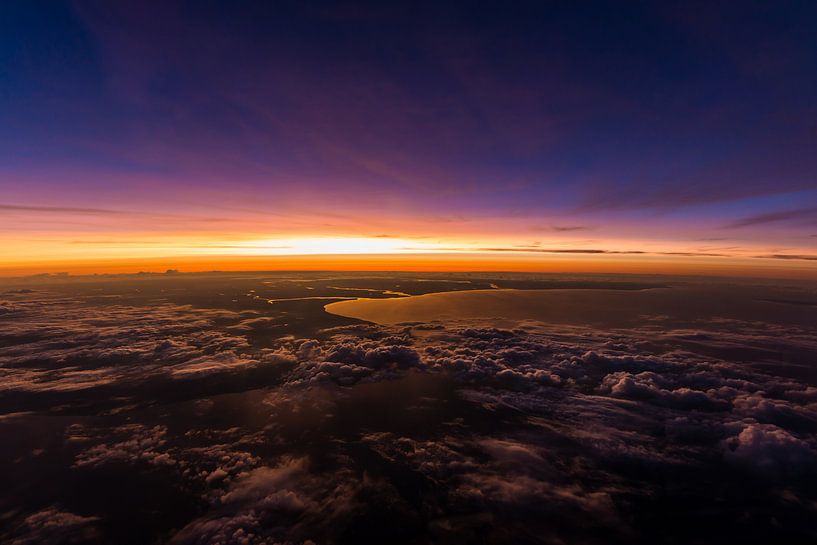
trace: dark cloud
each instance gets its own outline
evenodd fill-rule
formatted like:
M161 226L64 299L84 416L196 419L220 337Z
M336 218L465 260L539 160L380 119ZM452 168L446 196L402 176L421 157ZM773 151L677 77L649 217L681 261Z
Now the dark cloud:
M12 531L9 537L8 545L71 544L78 544L98 538L99 533L95 526L100 520L96 517L83 516L61 510L55 507L50 507L29 515Z
M103 306L94 306L79 298L62 298L46 294L36 299L18 300L11 306L3 306L5 322L0 338L4 348L0 361L0 406L13 406L20 403L19 396L28 393L25 403L56 407L70 399L96 403L129 403L127 392L138 388L147 395L173 395L172 382L202 383L220 378L225 389L236 387L232 380L250 380L290 365L292 361L271 351L254 348L248 338L235 333L254 332L270 325L270 320L247 313L210 309L194 309L188 306L165 303L147 307L118 304L115 297ZM180 395L187 395L182 387L176 390Z
M541 231L569 232L584 231L592 229L592 227L583 225L552 225L548 227L539 227L534 230Z
M701 257L705 256L712 257L726 257L730 254L707 252L655 252L659 255L672 255L676 256L697 257Z
M817 460L817 451L807 442L776 426L750 423L742 427L738 434L725 440L727 460L739 464L744 464L762 471L777 472L790 472L797 473L803 468L813 468Z
M438 250L445 251L453 251L464 252L468 251L487 252L511 252L532 253L555 254L627 254L638 255L648 253L644 251L613 250L599 249L575 248L541 248L537 246L515 246L511 247L480 247L476 248L470 247L452 247L438 248ZM408 250L418 250L418 248L409 248L402 248Z
M486 247L477 249L477 251L490 252L519 252L517 251L540 253L557 253L580 254L597 254L610 253L609 251L597 249L559 249L531 248L527 249L521 248Z
M173 543L303 543L510 542L656 543L669 533L686 543L738 535L748 543L809 541L817 462L817 378L810 371L817 345L813 323L776 323L772 312L745 320L695 312L690 321L661 313L602 327L545 322L451 318L386 326L352 320L321 322L322 304L305 301L228 310L110 293L70 296L53 291L10 294L12 313L3 316L1 370L8 409L0 424L9 441L0 451L8 468L25 476L12 501L21 505L8 515L11 530L1 536L11 543L60 542L52 536L78 535L87 543L113 542L140 527ZM51 467L45 478L81 483L86 489L69 497L42 482L32 468ZM179 288L186 275L141 279ZM55 391L71 394L39 405L30 401ZM295 330L286 324L309 318L311 327ZM210 301L213 280L198 280L208 287L201 300ZM120 502L100 501L114 489ZM769 523L769 514L786 521L785 527ZM790 287L791 299L804 296ZM48 527L45 512L57 522Z
M114 210L93 208L71 207L34 206L4 204L0 204L0 211L23 212L41 212L39 213L74 214L103 215L114 215L122 213Z
M676 252L670 252L634 250L622 250L591 248L542 248L537 245L531 245L529 246L495 247L481 247L477 248L457 247L440 248L440 250L449 251L467 251L507 253L529 253L552 254L584 254L597 255L601 254L618 255L645 255L649 254L658 255L683 256L692 257L726 257L731 254L704 251ZM404 248L408 250L417 250L417 248Z
M134 211L98 208L47 206L25 205L0 204L0 214L4 211L9 212L62 215L114 216L126 217L132 220L150 220L160 222L178 222L182 221L191 222L196 221L204 223L211 223L230 222L236 220L220 217L212 217L156 212ZM71 241L70 244L110 244L110 241ZM126 244L154 243L150 242L124 241ZM209 247L220 248L216 245L211 246L202 245L198 247ZM286 248L284 247L270 246L266 248ZM113 244L120 244L124 242L117 240ZM233 247L224 244L225 248Z
M149 428L138 424L134 424L108 431L104 435L110 439L119 435L123 436L123 441L96 445L80 453L75 460L74 467L94 467L106 464L132 464L143 463L151 465L174 465L178 462L166 452L166 427L160 426ZM85 430L74 428L70 430L70 438L74 441L81 441L91 439L83 433Z
M769 255L757 256L758 258L767 259L794 260L801 260L810 261L817 260L817 255L790 254L773 254Z
M765 213L751 216L745 218L726 225L724 228L733 229L762 225L775 224L790 224L798 226L812 226L817 225L817 207L809 207L782 211Z

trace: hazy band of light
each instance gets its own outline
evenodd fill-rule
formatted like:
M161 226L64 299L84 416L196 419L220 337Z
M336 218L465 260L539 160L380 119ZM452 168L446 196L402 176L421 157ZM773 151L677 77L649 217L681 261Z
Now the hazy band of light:
M382 236L370 237L303 237L241 241L212 241L171 239L150 241L133 238L41 241L34 254L20 247L13 259L4 259L0 266L0 275L12 276L66 271L74 274L160 272L169 269L189 271L238 270L373 270L574 272L696 274L817 278L817 267L810 254L762 254L755 248L727 252L695 251L683 246L646 244L632 241L619 241L609 247L569 245L567 241L530 245L512 245L508 240L474 241L457 244L453 240L431 241Z

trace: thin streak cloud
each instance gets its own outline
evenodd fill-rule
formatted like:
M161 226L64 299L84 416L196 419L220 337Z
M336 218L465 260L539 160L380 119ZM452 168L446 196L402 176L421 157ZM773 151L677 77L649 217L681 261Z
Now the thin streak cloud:
M126 214L127 212L105 209L77 207L62 207L40 206L0 204L0 211L21 212L36 212L40 213L69 214L109 215Z
M812 226L817 225L817 207L804 208L773 212L766 213L750 216L726 225L725 228L730 229L772 224L788 224Z
M789 254L773 254L769 255L756 256L756 257L764 259L794 260L817 261L817 255L811 255Z

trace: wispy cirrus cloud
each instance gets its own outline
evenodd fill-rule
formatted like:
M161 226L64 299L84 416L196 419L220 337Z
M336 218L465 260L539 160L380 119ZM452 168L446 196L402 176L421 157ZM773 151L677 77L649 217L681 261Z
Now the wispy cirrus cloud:
M788 224L796 226L817 226L817 207L803 208L772 212L754 215L732 222L724 226L724 228L733 229L756 226L761 226L771 224Z
M550 231L564 233L582 231L590 230L594 228L594 227L586 225L551 225L549 226L538 226L533 228L534 231Z
M766 259L795 260L817 261L817 254L813 255L803 254L772 254L770 255L760 255L755 257Z
M13 212L33 212L42 213L65 214L109 215L126 214L129 213L110 209L75 207L63 207L41 206L5 204L0 204L0 212L4 211Z
M12 213L17 212L23 214L28 213L62 215L128 216L139 218L152 218L168 220L179 219L195 220L205 222L223 222L236 221L235 219L224 217L203 216L181 213L168 213L159 211L143 210L129 210L105 208L71 207L7 204L0 204L0 213L4 211Z
M542 248L537 245L518 245L520 246L500 247L449 247L435 248L435 250L457 252L513 253L556 254L597 255L657 255L687 257L729 257L733 255L728 253L707 251L661 251L605 249L595 248ZM401 250L417 251L423 248L407 247Z

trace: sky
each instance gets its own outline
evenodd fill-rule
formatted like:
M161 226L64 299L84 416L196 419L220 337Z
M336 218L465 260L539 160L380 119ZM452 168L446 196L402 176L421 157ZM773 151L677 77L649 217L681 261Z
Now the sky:
M263 268L394 268L424 270L526 270L735 273L817 276L817 5L813 2L408 2L404 3L266 2L47 2L11 0L0 7L0 274Z

